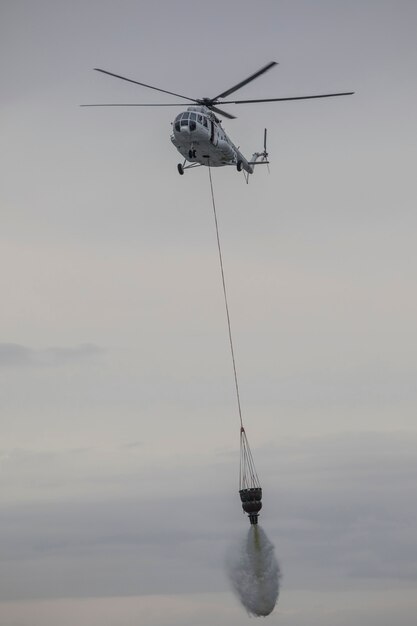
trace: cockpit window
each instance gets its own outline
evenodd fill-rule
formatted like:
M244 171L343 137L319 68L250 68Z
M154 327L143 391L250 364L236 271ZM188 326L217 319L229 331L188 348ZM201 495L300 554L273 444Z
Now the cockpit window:
M196 123L202 124L207 128L208 125L206 117L200 114L193 112L187 112L189 111L178 114L174 123L175 130L179 132L181 127L185 126L189 126L191 131L196 130Z

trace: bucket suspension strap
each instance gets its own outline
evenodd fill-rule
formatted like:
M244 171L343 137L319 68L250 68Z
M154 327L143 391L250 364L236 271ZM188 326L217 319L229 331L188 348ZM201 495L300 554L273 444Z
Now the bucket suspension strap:
M240 490L254 488L259 488L260 484L255 467L252 455L246 435L244 428L241 426L240 439L240 464L239 487Z

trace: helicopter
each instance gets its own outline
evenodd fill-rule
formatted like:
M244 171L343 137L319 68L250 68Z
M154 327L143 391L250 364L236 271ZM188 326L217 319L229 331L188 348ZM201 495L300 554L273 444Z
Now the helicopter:
M272 61L232 87L223 91L214 97L193 98L155 87L100 68L93 69L107 75L192 102L185 112L178 114L172 123L173 131L170 140L185 160L177 164L178 174L183 175L185 170L201 166L219 167L224 166L234 166L238 172L243 170L247 181L250 174L254 173L255 166L263 164L269 165L266 143L267 139L267 129L264 130L263 150L255 152L249 160L245 157L226 134L218 115L230 119L237 118L217 105L244 104L335 97L340 96L351 95L355 92L328 93L315 95L241 100L223 100L260 76L279 63ZM86 104L80 106L88 107L163 106L184 106L183 101L174 103Z

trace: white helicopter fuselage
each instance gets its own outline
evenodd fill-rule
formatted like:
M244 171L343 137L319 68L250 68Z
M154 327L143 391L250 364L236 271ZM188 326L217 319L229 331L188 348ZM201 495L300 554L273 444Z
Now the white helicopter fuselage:
M230 165L238 166L250 174L254 172L254 164L248 161L230 139L222 127L220 120L206 106L189 106L185 112L179 114L172 123L173 129L171 141L187 162L214 167ZM252 161L256 159L256 152Z

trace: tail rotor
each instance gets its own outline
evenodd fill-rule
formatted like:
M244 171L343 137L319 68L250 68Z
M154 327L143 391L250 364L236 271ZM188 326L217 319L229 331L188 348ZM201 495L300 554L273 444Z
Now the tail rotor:
M267 150L267 130L265 127L264 132L264 150L262 156L262 161L266 161L268 172L270 175L270 171L268 157L269 156Z
M269 155L267 151L267 130L265 127L264 131L263 150L262 152L255 152L252 156L251 160L247 163L253 168L257 165L263 165L261 164L267 165L268 171L270 174L269 166L269 162L268 157ZM253 171L249 172L253 174Z

